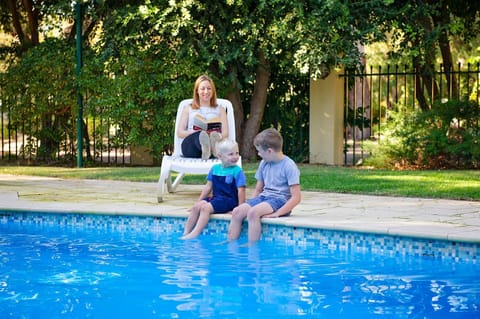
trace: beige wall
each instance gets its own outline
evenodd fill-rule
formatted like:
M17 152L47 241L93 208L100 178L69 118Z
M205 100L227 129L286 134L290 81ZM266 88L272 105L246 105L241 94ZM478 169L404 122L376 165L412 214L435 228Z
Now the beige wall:
M344 92L343 81L339 76L338 72L332 71L326 79L310 80L310 163L333 165L343 165L343 100Z

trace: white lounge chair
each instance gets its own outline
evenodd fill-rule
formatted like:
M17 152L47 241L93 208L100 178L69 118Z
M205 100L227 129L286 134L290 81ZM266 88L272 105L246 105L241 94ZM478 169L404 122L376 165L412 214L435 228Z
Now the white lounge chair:
M183 139L178 137L176 133L178 128L180 118L183 108L191 104L193 99L187 99L180 102L178 109L175 123L174 146L174 153L170 156L164 155L162 159L159 181L157 199L159 203L163 201L166 191L173 193L182 180L185 174L202 174L207 175L211 167L215 164L221 161L217 159L202 160L201 158L188 158L182 156L181 144ZM235 141L236 139L234 113L232 103L225 99L217 99L217 103L226 109L229 128L229 134L228 138ZM172 172L178 173L174 181L172 183ZM236 164L241 166L241 156Z

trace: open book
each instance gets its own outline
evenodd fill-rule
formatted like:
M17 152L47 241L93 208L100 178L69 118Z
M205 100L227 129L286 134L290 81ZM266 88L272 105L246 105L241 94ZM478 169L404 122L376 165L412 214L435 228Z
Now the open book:
M213 118L207 121L203 116L197 114L194 118L193 129L196 130L203 130L208 132L209 133L213 131L217 131L217 132L221 133L222 123L221 124L221 119L218 117Z

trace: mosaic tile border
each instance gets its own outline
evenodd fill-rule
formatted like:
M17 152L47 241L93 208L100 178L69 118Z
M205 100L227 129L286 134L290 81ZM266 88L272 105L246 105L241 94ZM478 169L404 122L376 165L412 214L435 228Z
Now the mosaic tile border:
M318 249L341 250L339 251L370 253L389 256L418 256L456 261L476 262L480 260L480 244L442 240L414 238L335 230L285 226L272 224L263 224L262 239L268 241L282 240L293 245ZM181 217L162 217L127 215L115 215L88 213L60 213L17 211L0 211L0 224L19 223L26 225L49 226L57 226L103 230L133 231L163 233L179 233L183 230L185 219ZM228 220L212 219L205 230L209 234L225 234L228 227ZM246 226L241 236L246 236Z

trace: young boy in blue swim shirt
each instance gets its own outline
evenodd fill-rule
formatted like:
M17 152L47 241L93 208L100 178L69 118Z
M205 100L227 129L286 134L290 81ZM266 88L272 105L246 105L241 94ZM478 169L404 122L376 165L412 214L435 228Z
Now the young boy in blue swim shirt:
M248 240L250 243L258 241L261 236L261 218L274 218L289 215L294 207L298 205L301 201L300 180L300 173L295 162L282 152L283 143L283 139L279 132L273 128L269 128L259 133L254 139L254 143L259 155L262 159L256 172L255 177L257 180L256 186L251 199L240 205L233 210L228 232L228 237L229 241L236 240L240 235L243 221L246 217L248 221Z
M245 201L246 179L245 175L241 167L236 164L239 158L239 151L237 143L228 139L224 139L216 144L217 157L221 160L221 164L215 164L211 169L207 177L207 182L203 188L198 200L191 209L185 227L183 235L180 239L192 239L199 236L208 223L211 214L216 213L226 213Z

